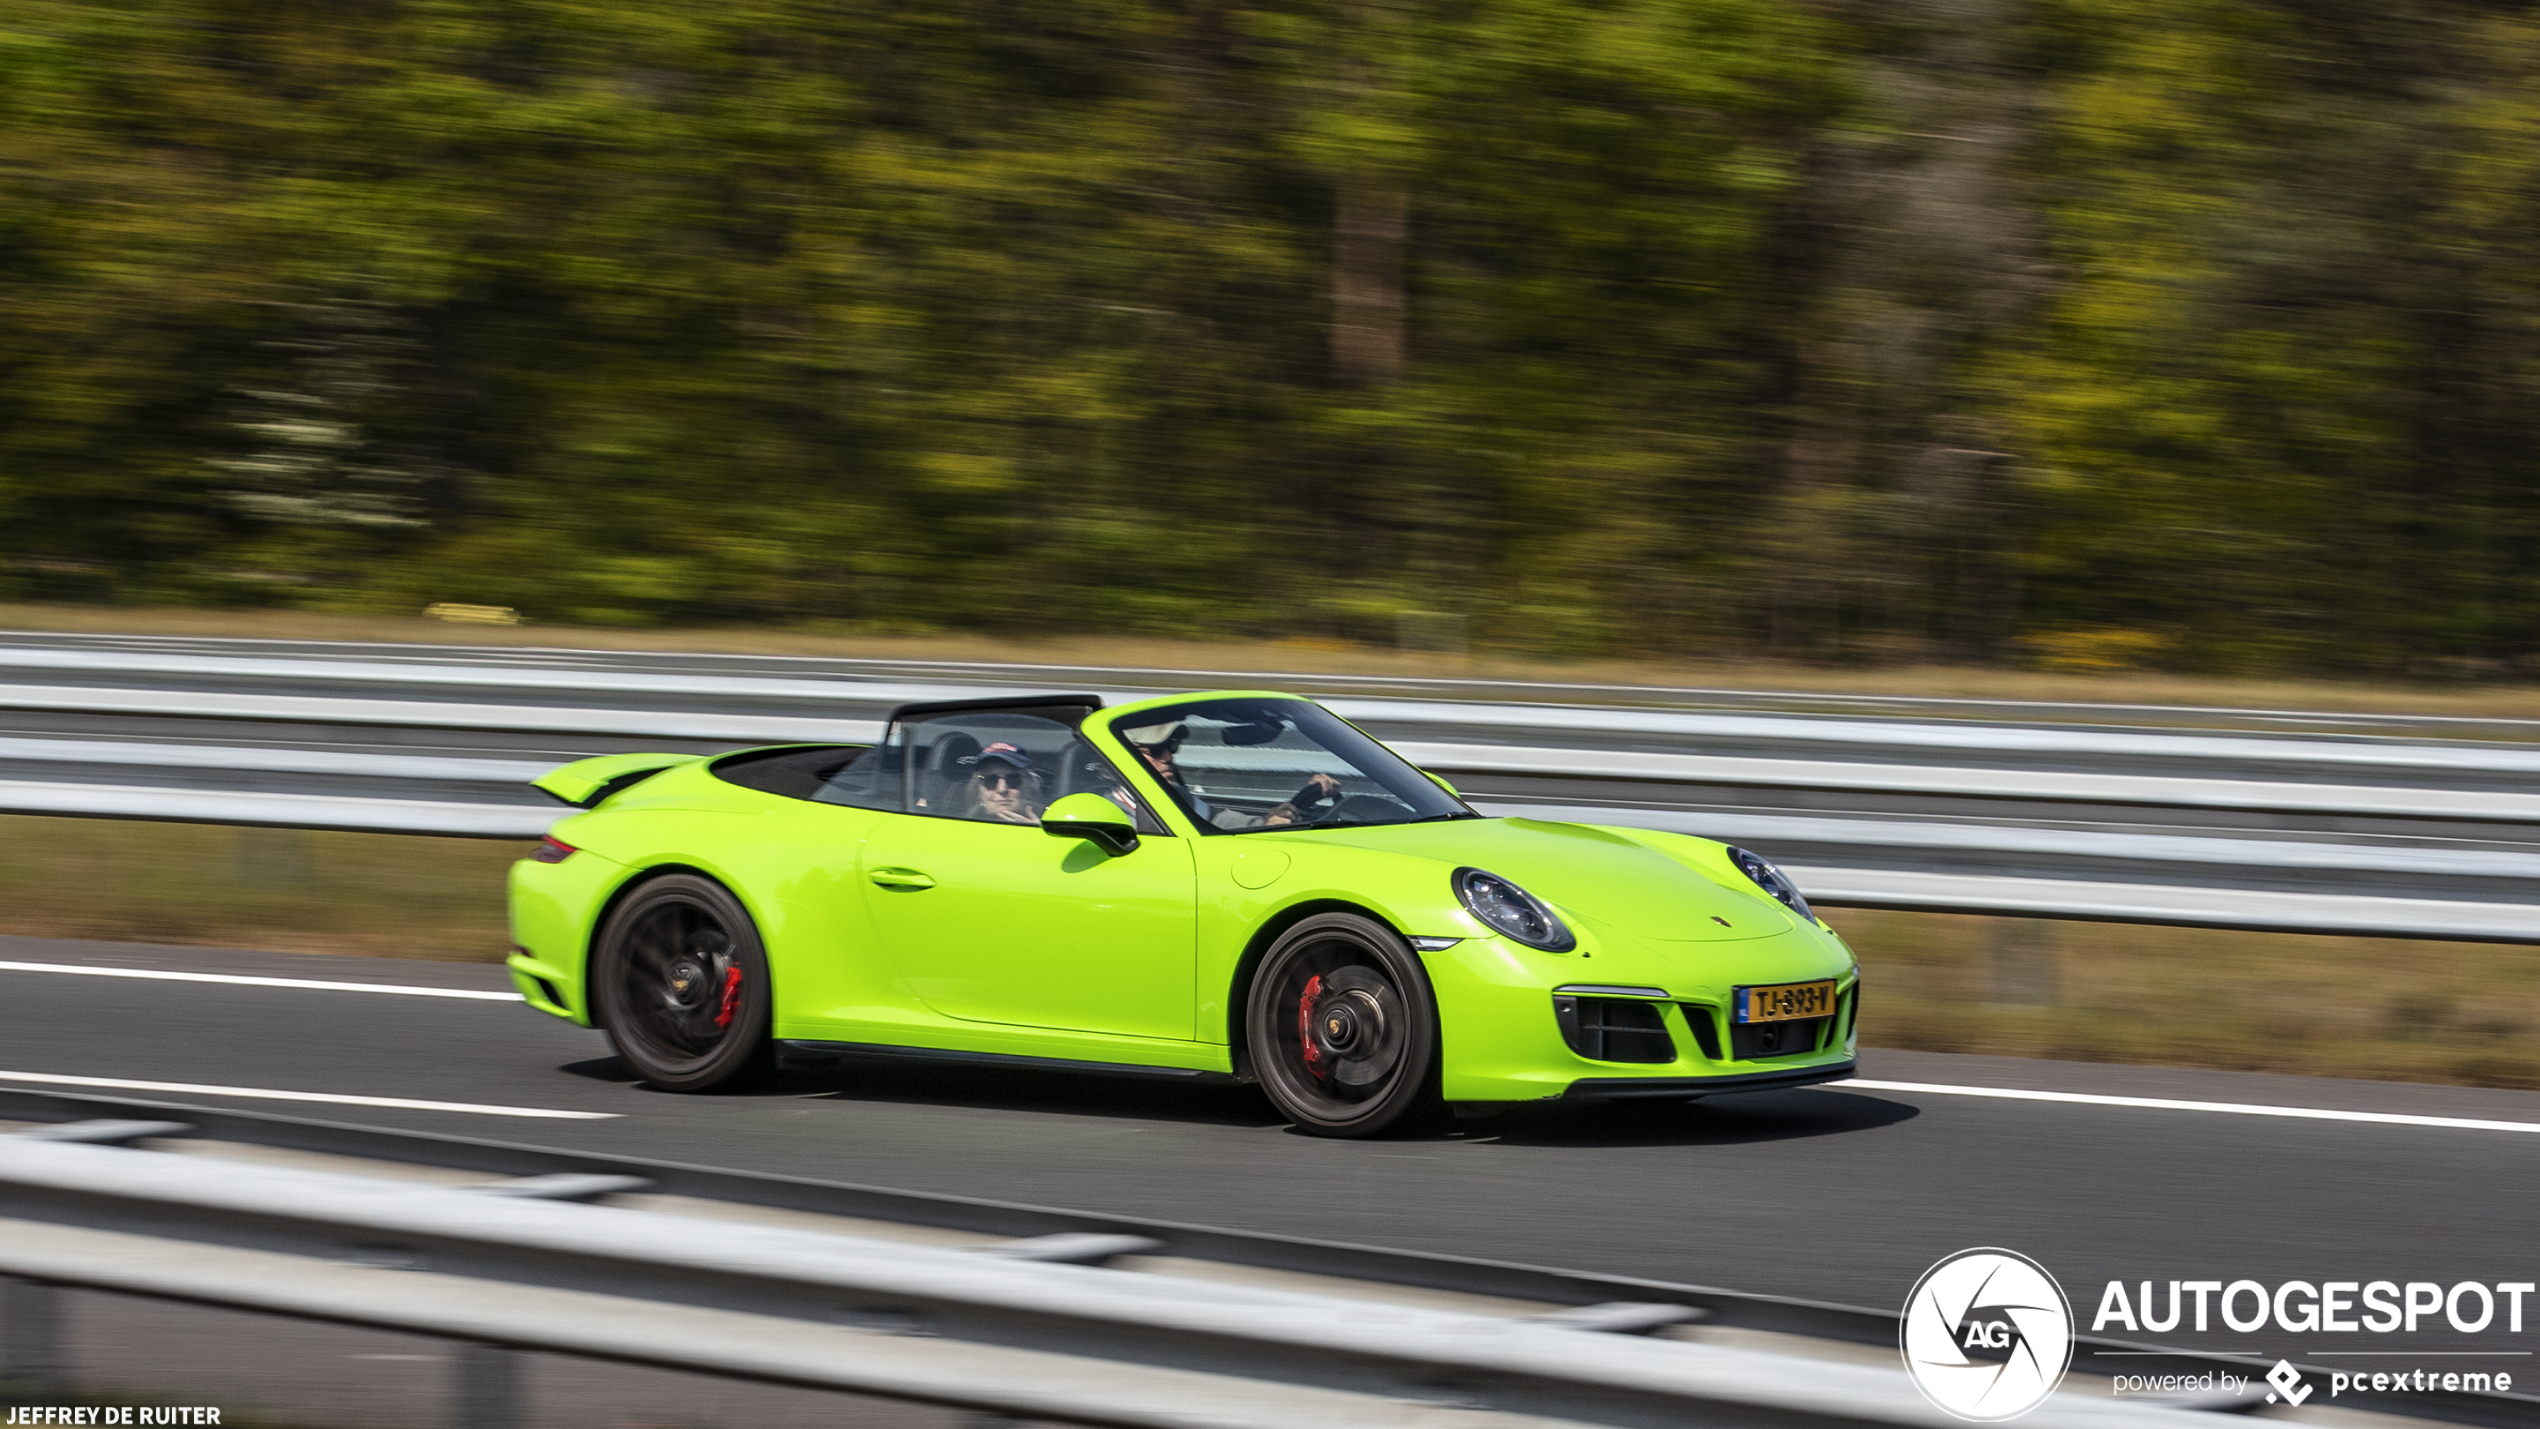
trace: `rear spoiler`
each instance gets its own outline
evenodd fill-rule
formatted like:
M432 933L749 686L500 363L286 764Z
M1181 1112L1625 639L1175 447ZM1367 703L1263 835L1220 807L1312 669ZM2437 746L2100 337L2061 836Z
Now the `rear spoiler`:
M581 809L592 809L613 795L663 770L697 761L703 756L665 753L632 753L588 758L561 765L532 781L532 787L563 803Z

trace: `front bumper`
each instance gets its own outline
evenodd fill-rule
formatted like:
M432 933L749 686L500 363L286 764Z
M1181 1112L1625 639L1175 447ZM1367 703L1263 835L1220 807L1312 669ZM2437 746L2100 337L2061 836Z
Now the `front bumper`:
M1764 1072L1697 1077L1592 1077L1574 1081L1563 1095L1570 1099L1683 1098L1795 1088L1851 1078L1857 1074L1857 1059L1847 1057L1840 1062Z
M1723 944L1715 968L1697 984L1679 968L1644 957L1610 937L1597 947L1595 962L1547 964L1545 956L1495 938L1474 938L1422 956L1440 1007L1442 1098L1450 1103L1520 1103L1572 1098L1697 1096L1807 1085L1853 1075L1857 1044L1857 975L1847 952L1815 930L1796 930L1781 937ZM1732 985L1792 981L1811 976L1837 976L1841 1011L1819 1050L1791 1055L1749 1055L1727 1018L1725 990ZM1674 1055L1663 1061L1602 1060L1584 1056L1566 1040L1555 1010L1556 987L1593 981L1653 989L1643 1001L1656 1013Z

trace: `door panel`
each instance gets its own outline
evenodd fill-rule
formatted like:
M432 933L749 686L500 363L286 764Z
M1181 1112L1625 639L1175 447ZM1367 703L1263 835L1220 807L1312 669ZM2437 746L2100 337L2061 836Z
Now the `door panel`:
M899 814L881 819L863 844L864 899L890 956L917 995L939 1014L972 1021L1187 1040L1194 1036L1195 876L1188 840L1150 836L1129 854L1112 856L1090 841L1049 836L1034 826Z

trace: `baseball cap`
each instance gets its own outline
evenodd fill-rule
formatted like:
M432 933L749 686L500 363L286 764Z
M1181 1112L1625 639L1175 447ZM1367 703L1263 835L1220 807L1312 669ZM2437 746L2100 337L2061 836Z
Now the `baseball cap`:
M1121 737L1130 743L1146 746L1177 744L1185 732L1183 723L1177 720L1122 730Z
M1034 767L1030 754L1010 742L998 741L984 746L978 754L959 760L962 764L978 766L993 762L1002 762L1018 770L1031 771Z

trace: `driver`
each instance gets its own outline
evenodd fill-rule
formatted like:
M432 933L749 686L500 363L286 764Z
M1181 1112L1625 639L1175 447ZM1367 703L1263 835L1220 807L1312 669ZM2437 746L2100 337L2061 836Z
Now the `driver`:
M1313 810L1338 798L1341 786L1337 776L1317 772L1287 801L1262 814L1215 807L1190 788L1178 768L1175 755L1188 733L1185 724L1173 722L1124 730L1121 735L1159 777L1183 799L1196 818L1215 827L1232 830L1290 825L1311 819Z

